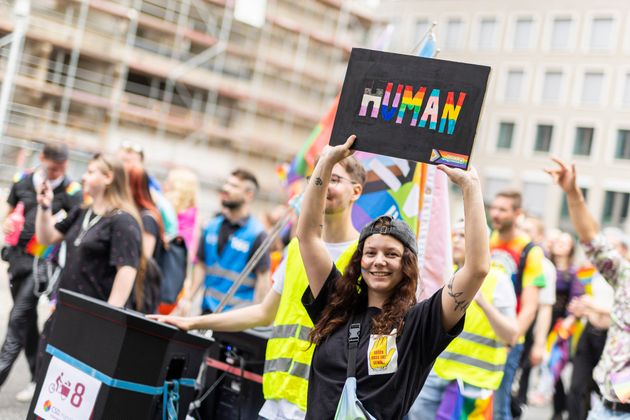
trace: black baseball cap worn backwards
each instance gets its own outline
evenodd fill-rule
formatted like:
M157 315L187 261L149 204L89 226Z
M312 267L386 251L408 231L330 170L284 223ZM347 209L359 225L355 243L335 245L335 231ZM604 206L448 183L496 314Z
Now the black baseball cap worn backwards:
M417 240L414 233L408 225L403 221L395 219L390 216L384 215L386 216L381 216L371 222L362 229L359 239L359 242L363 242L368 237L374 234L390 235L400 241L404 246L408 248L416 255L418 254Z

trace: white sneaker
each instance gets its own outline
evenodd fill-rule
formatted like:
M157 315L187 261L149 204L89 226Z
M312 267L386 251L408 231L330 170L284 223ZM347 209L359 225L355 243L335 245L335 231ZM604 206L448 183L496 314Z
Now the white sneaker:
M21 391L16 394L15 398L17 401L26 403L31 401L34 395L36 387L36 383L35 382L31 382Z

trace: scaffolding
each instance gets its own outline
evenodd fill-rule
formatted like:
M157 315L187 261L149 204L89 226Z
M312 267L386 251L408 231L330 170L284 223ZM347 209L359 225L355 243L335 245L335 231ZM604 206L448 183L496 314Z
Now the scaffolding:
M153 141L205 147L210 155L214 149L231 150L238 156L254 156L269 166L292 158L339 89L351 47L365 45L372 33L384 23L366 13L354 2L330 0L268 0L264 23L259 29L234 19L235 0L41 0L32 3L22 22L14 17L14 8L24 0L0 4L0 81L19 92L0 114L1 143L10 149L21 142L44 141L62 141L87 152L116 149L121 138L130 136L146 144ZM8 165L15 160L15 154L1 153L0 164ZM16 57L10 45L23 38L23 45Z

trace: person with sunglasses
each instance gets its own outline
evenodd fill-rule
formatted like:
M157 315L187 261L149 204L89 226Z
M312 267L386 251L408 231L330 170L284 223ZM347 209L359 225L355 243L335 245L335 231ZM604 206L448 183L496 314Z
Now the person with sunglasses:
M306 190L297 229L299 247L309 284L301 300L314 324L309 340L316 345L310 370L306 419L341 418L338 410L361 408L361 418L402 419L415 400L436 358L462 330L466 309L477 293L489 269L490 259L483 201L478 176L474 169L467 171L438 166L463 192L466 227L465 262L444 287L419 304L416 300L417 283L419 279L417 239L407 224L383 215L362 229L357 248L342 274L334 264L322 239L323 216L332 170L335 164L351 154L350 148L357 137L353 135L342 145L326 148L319 159Z

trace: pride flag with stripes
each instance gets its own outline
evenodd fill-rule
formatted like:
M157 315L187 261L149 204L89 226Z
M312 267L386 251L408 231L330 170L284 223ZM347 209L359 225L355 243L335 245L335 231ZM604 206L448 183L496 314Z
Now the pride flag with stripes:
M436 420L491 420L493 416L493 394L486 398L473 398L463 395L459 388L458 381L452 381L445 390L436 416Z
M55 253L59 246L57 245L51 245L47 246L42 244L37 241L36 235L33 235L29 241L26 246L26 252L31 255L43 259L48 259Z

